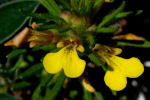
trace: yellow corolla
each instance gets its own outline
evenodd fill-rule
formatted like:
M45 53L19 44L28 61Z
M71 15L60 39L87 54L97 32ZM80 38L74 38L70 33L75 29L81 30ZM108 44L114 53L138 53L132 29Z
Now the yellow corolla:
M86 63L84 60L80 59L77 53L76 48L69 48L65 47L63 48L59 51L55 53L49 53L45 56L43 60L43 64L45 69L48 73L52 73L53 74L58 72L62 70L60 69L64 69L64 71L65 75L71 78L75 78L80 76L84 71Z
M136 78L140 76L144 71L144 67L143 65L138 58L133 57L129 59L125 59L117 56L112 55L114 56L111 56L107 62L110 67L107 71L104 77L104 80L107 86L111 89L117 91L123 90L126 86L127 82L127 77L132 78Z

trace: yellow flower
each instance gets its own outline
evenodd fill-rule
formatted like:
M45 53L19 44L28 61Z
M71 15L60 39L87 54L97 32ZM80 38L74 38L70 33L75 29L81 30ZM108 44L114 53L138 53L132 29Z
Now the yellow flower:
M77 53L76 48L72 47L67 47L67 46L63 48L59 51L55 53L49 53L44 57L43 64L45 69L48 73L52 73L53 74L58 72L62 70L60 69L64 69L64 71L65 75L71 78L75 78L80 76L83 72L85 68L86 62L84 60L80 59Z
M117 56L112 55L114 56L111 56L107 62L110 67L107 71L104 77L104 80L107 86L111 89L117 91L123 90L126 86L127 82L127 77L132 78L136 78L140 76L144 71L144 67L143 65L138 58L133 57L129 59L125 59Z

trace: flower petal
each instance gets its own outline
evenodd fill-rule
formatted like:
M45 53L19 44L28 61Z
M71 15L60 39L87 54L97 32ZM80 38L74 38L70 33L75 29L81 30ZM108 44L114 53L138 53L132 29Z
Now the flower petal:
M134 78L136 78L140 76L144 71L144 66L143 65L138 58L133 57L129 59L128 60L126 63L128 65L124 65L124 70L125 68L126 72L127 77Z
M63 65L64 71L66 75L67 76L73 78L79 77L83 72L85 68L86 62L84 60L80 59L78 55L76 50L74 49L72 50L67 51L69 52L65 52L66 54L65 53L66 56L65 57L66 61Z
M49 53L44 57L43 62L44 67L47 72L53 74L59 72L62 68L62 64L63 62L62 57L60 53L60 51L56 53Z
M113 56L111 59L112 61L113 59L113 61L117 66L116 65L115 69L118 68L116 69L121 69L122 71L125 75L126 76L132 78L136 78L140 76L144 71L144 66L143 65L138 58L133 57L129 59L125 59L117 56Z
M111 90L120 91L124 89L126 87L127 81L126 77L121 73L119 72L121 71L115 70L108 70L105 75L104 78L105 83Z

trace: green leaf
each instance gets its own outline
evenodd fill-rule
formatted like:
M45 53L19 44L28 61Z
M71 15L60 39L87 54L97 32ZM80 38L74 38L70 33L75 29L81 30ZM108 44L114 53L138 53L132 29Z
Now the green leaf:
M46 86L53 76L52 74L49 74L41 78L40 84L38 86L34 91L32 96L31 99L31 100L43 100L41 95L43 88L47 87ZM40 98L41 98L42 99L40 99Z
M47 87L46 92L46 94L44 100L55 100L55 98L59 92L61 88L64 83L65 76L63 72L61 72L57 78L57 80L54 86L52 87L54 88L51 88ZM51 81L53 81L52 79Z
M88 91L84 89L84 97L83 95L84 99L85 100L93 100L92 94Z
M92 61L98 66L104 65L103 64L99 59L99 58L92 53L88 55L88 58Z
M122 18L126 17L134 12L130 11L127 11L129 12L122 12L116 15L116 18Z
M104 100L104 99L103 95L99 92L96 92L94 93L97 99L98 100Z
M70 96L71 100L75 100L73 99L78 95L78 91L76 90L71 90L69 93L69 98Z
M10 1L8 0L1 0L0 4L1 3L5 3Z
M23 82L16 83L10 88L14 91L16 91L21 90L32 85L31 83L26 81L21 81Z
M118 41L117 44L119 46L128 46L132 47L145 48L150 48L150 41L143 41L145 42L141 44L137 44L128 42Z
M119 100L128 100L127 96L125 95L124 95L120 97Z
M50 44L46 45L36 46L33 48L32 49L33 52L40 50L46 51L49 52L52 50L57 49L55 44Z
M19 100L17 99L13 96L9 94L0 93L0 100Z
M23 68L27 66L28 65L27 62L25 62L22 55L21 55L15 64L9 71L9 73L10 73L20 68Z
M94 8L95 8L100 5L105 1L103 0L96 0L94 4Z
M112 94L112 95L116 96L117 95L117 91L111 90Z
M38 30L44 30L53 29L57 29L57 25L53 24L48 24L50 25L39 25L39 27L35 29Z
M19 0L17 1L9 2L0 6L0 20L1 18L0 23L0 43L4 42L5 41L14 35L25 23L28 19L29 17L26 16L22 13L25 12L30 12L30 13L35 11L38 5L39 4L35 1L31 0Z
M139 14L143 13L143 10L138 10L135 15L139 15Z
M9 59L12 59L18 56L27 52L27 50L25 49L14 49L13 51L9 53L6 57Z
M87 35L87 39L89 42L91 49L92 47L95 43L94 36L92 35Z
M121 5L114 11L112 13L105 16L100 23L97 28L98 30L100 28L114 19L118 13L120 13L125 7L125 1L123 1Z
M42 22L46 22L44 23L51 22L49 21L55 22L60 24L60 22L64 22L65 23L64 19L63 19L59 16L55 16L51 14L47 13L26 13L26 15L33 17L34 20L38 20L35 22L39 23L40 21ZM42 20L43 21L41 21L41 20Z
M61 5L62 3L62 9L65 10L67 9L67 11L70 10L70 5L67 0L57 0Z
M37 73L43 69L43 65L40 63L38 64L36 64L32 66L24 72L19 75L20 78L22 79L27 78Z
M51 14L54 16L60 16L61 14L61 10L60 9L54 0L38 0L50 13Z
M119 31L117 30L121 27L117 26L115 27L101 27L98 29L97 27L96 32L101 33L113 33L117 31Z

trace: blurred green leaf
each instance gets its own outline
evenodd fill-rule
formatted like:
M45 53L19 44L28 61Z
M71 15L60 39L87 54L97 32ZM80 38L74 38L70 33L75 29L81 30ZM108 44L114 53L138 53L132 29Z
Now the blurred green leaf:
M52 22L56 22L56 23L65 22L60 16L55 16L48 13L26 13L29 16L33 17L34 19L37 19L37 21L36 22L39 23L39 20L42 20L42 22L48 23L47 22L53 21ZM43 20L45 20L44 22ZM44 19L42 20L42 19ZM34 21L35 21L35 20Z
M88 58L92 61L98 66L104 65L103 64L99 59L99 58L92 53L88 55Z
M33 48L32 49L33 53L35 51L41 50L49 52L52 50L57 49L55 44L50 44L46 45L36 46Z
M21 55L15 64L9 71L10 73L20 68L23 68L27 66L28 65L27 62L25 62L22 56L23 55Z
M129 46L133 47L146 48L150 48L150 41L142 41L145 42L141 44L137 44L128 42L118 41L117 44L119 46Z
M11 90L16 91L21 90L32 85L32 83L26 81L22 81L22 82L15 83L11 88Z
M51 14L54 16L60 16L61 14L61 10L60 9L54 0L38 0L50 13Z
M116 18L122 18L126 17L134 12L130 11L127 11L129 12L122 12L116 15Z
M41 95L43 88L45 88L46 87L48 83L51 79L53 76L52 74L49 74L41 78L40 83L36 89L34 91L32 95L31 100L43 100L42 96Z
M83 95L84 100L93 100L92 94L86 90L84 88L84 97Z
M44 30L53 29L57 29L58 28L56 24L51 24L47 25L39 25L39 27L35 29L38 30Z
M0 100L19 100L17 99L13 96L9 94L6 94L0 93Z
M20 78L22 79L27 78L39 72L43 69L43 65L40 63L38 64L36 64L32 66L24 72L19 75Z
M104 100L104 99L103 95L99 92L96 92L94 93L97 99L98 100Z
M29 55L27 55L27 58L29 62L34 62L35 60L33 56Z
M123 1L121 5L114 11L112 13L105 16L97 27L97 29L99 29L103 26L111 21L115 18L117 14L121 12L125 7L125 1Z
M13 59L18 56L27 52L27 50L25 49L14 49L13 51L9 53L6 57L9 59Z
M78 95L78 91L76 90L71 90L69 93L69 98L70 96L71 100L75 100L73 99Z
M102 27L98 29L97 27L96 32L101 33L113 33L117 31L119 31L117 30L121 27L117 26L115 27Z
M9 2L9 0L1 0L0 3L4 3Z
M67 8L67 11L70 10L70 6L67 0L56 0L61 4L62 4L63 11L65 9L66 10Z
M91 47L92 49L92 47L95 43L94 36L92 35L87 35L87 40L88 40Z
M24 15L23 16L23 12L34 12L36 10L38 3L36 1L30 0L19 0L17 1L9 2L0 6L0 20L1 18L0 23L0 43L1 43L13 36L25 23L28 19L30 17L28 17Z
M139 14L143 13L143 10L138 10L136 13L136 15L140 15Z
M47 87L46 92L46 94L44 100L55 100L55 98L59 92L61 88L64 83L65 76L63 72L60 72L58 78L57 76L57 80L53 87L54 88ZM51 81L52 81L52 80L51 79Z
M127 97L128 96L123 95L125 96L122 96L118 99L121 100L128 100Z
M117 95L117 91L111 90L112 93L115 97Z
M105 1L103 0L96 0L94 4L94 8L95 8L100 5Z

